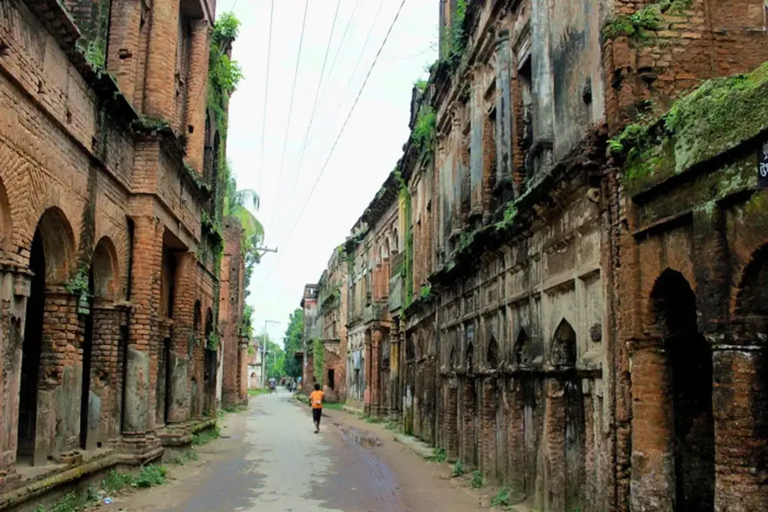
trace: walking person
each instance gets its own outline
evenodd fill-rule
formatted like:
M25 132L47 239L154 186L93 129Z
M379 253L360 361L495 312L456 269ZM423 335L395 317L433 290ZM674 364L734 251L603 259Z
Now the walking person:
M309 397L309 403L312 410L314 425L315 423L315 433L318 433L320 429L320 423L322 415L322 411L324 395L324 392L320 390L320 383L314 383L314 390Z

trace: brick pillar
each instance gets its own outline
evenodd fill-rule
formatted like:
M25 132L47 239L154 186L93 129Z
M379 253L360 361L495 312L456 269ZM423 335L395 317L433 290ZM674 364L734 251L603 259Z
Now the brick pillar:
M765 385L768 374L768 359L761 341L739 347L716 347L713 354L714 364L714 386L716 458L716 472L715 509L730 512L747 512L768 509L768 487L763 476L765 459L768 454L768 422L765 412L768 408L768 390Z
M143 57L140 42L140 33L142 2L135 0L128 0L124 1L112 1L107 60L107 70L115 76L121 91L124 91L127 97L132 103L136 104L137 75L137 68L139 61Z
M19 390L21 374L23 337L27 299L30 294L30 276L28 271L19 269L15 271L0 271L0 279L4 285L0 288L0 312L0 354L4 355L0 359L0 397L6 397L0 403L0 488L17 477L12 471L16 459L18 438Z
M673 448L673 423L667 355L660 340L641 342L632 342L630 366L632 370L632 444L630 504L633 511L674 510L675 496L675 482Z
M372 330L371 343L371 360L370 364L371 370L369 382L370 396L370 415L379 417L381 410L381 344L382 334L381 329L377 327Z
M372 336L370 330L366 330L364 335L365 337L364 343L365 373L364 396L364 410L365 414L371 414L371 392L373 380L372 361L372 342L371 340Z
M170 394L168 408L168 423L182 423L190 418L189 373L190 340L194 341L194 323L195 283L197 261L193 253L186 252L176 255L175 292L173 310L173 318L174 322L169 366L170 370Z
M402 414L402 394L400 382L400 366L401 338L403 334L402 330L397 332L391 337L390 344L390 367L391 389L392 396L391 403L392 407L390 413L392 421L400 422Z
M188 89L186 111L186 123L185 132L187 136L186 156L188 164L196 170L199 174L203 175L204 160L206 95L209 59L209 26L207 20L192 20L191 24L192 32L191 38L190 71L188 79Z
M476 453L475 418L477 413L475 392L474 387L474 377L465 376L462 380L461 406L461 421L460 425L461 431L461 458L467 463L473 466L477 464Z
M454 460L460 457L459 449L458 426L458 387L455 377L445 378L443 387L444 393L444 417L442 427L444 431L446 452L449 459Z
M73 459L79 449L81 384L82 374L82 350L80 346L83 334L83 324L77 316L77 298L62 288L50 287L45 291L43 335L38 386L34 465L41 465L47 463L50 457L56 461L68 461Z
M544 450L545 454L544 495L544 510L564 510L565 506L564 496L565 492L566 480L564 431L565 423L565 404L563 383L557 378L548 378L546 382L546 401L544 420Z
M160 275L163 227L154 217L134 217L133 260L131 271L132 286L130 298L134 311L130 319L130 333L127 357L124 434L137 439L145 437L147 433L154 431L154 387L156 376L156 348L159 343L159 330Z
M508 390L509 411L507 435L508 455L508 466L509 470L508 481L512 490L518 493L524 493L526 489L526 462L525 451L526 447L525 440L525 417L524 386L521 378L510 379ZM533 415L531 410L529 414Z
M124 322L125 310L116 306L111 301L98 301L92 310L93 320L88 429L87 442L87 450L104 446L109 439L119 436L122 401L122 375L120 368L122 337L121 326Z
M249 358L248 351L248 338L244 335L239 335L239 360L238 377L239 391L238 396L240 404L247 404L248 398L248 362Z
M497 453L496 440L496 412L498 396L496 392L495 378L489 377L484 379L482 391L482 416L481 437L482 469L484 473L491 481L495 481L497 477L496 472L496 457Z
M179 9L179 0L155 0L152 5L151 22L147 60L147 67L144 112L149 117L170 121L174 119L175 109L176 68L178 37Z

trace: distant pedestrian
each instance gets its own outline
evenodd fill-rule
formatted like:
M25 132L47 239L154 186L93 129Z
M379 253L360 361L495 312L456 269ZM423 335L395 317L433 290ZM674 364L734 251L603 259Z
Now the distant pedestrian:
M309 399L309 403L312 410L313 415L313 419L315 426L315 433L318 433L320 429L320 423L322 415L322 411L324 396L324 392L320 390L320 384L316 383L314 386L314 391L310 394Z

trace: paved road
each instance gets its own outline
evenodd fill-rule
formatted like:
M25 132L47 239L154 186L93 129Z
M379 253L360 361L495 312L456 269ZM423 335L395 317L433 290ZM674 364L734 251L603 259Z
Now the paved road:
M200 461L185 466L172 468L176 480L171 484L129 497L122 503L116 503L120 509L135 512L208 512L212 511L307 512L388 512L438 510L471 510L439 488L430 493L420 483L428 484L430 477L425 462L409 454L390 452L410 466L406 477L399 462L397 475L382 459L383 450L403 450L386 441L387 447L375 447L383 442L360 428L360 422L354 419L357 428L338 420L347 413L329 411L331 418L324 417L320 434L315 434L308 408L298 406L285 390L276 395L266 395L253 399L248 412L228 416L221 439L200 448ZM400 483L408 480L406 487L402 491Z

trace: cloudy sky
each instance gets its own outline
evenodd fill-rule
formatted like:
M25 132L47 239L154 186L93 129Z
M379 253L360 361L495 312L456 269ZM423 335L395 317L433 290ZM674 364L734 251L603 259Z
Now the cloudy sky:
M274 0L274 14L270 16L272 0L218 0L218 13L233 10L242 24L232 57L240 63L245 77L231 100L227 152L240 188L252 188L260 194L262 204L256 215L266 227L266 246L278 248L278 254L268 253L257 267L250 288L249 303L255 307L254 330L261 333L266 320L269 336L278 341L284 335L289 314L299 305L305 283L316 283L336 246L341 243L398 160L407 139L410 96L414 80L426 77L425 68L437 58L438 0L407 0L353 111L351 107L400 7L400 0ZM269 80L265 98L270 19L272 24ZM353 112L332 154L331 149L349 112ZM302 20L308 3L302 43Z

